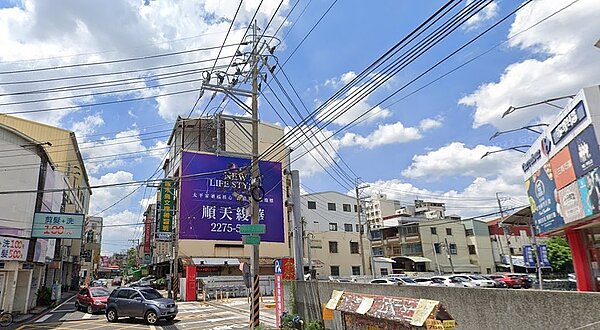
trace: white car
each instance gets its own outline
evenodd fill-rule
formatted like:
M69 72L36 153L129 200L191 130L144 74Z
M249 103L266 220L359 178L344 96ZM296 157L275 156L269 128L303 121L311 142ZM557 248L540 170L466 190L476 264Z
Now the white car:
M429 286L444 286L443 280L438 278L420 277L416 278L413 280L418 284L416 285Z
M388 278L393 280L399 283L399 284L408 285L419 285L415 280L409 277L405 276L392 276L394 275L388 277Z
M393 285L399 285L399 283L393 279L391 278L381 278L377 279L374 279L369 282L371 284L376 284Z
M438 275L436 276L431 277L431 278L436 281L443 283L444 286L451 287L474 287L476 286L472 283L466 278L460 276L454 275L446 276L448 275Z
M495 286L495 282L493 280L489 280L480 275L474 274L461 274L460 276L468 278L473 283L478 287L483 287L492 288Z

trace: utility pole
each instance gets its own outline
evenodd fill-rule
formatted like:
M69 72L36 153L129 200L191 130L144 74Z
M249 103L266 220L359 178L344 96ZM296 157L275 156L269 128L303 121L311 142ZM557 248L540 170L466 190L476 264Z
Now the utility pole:
M543 291L542 267L542 263L541 262L537 244L537 241L535 229L533 224L533 220L531 220L530 223L530 228L532 236L532 243L536 259L537 277L538 275L539 289Z
M301 214L301 210L299 174L299 170L291 170L292 190L292 202L293 216L292 220L293 234L293 254L295 262L295 273L297 281L304 281L303 250L303 223Z
M499 193L496 193L497 200L501 217L500 226L502 229L504 233L505 238L507 242L508 250L509 263L510 267L510 272L514 274L514 267L512 258L512 254L509 237L509 230L508 225L504 225L504 216L502 207L501 202L499 197Z
M369 187L369 185L359 186L359 179L357 178L355 182L355 186L356 200L358 219L359 231L359 246L361 257L361 263L363 274L367 274L366 270L365 257L363 239L363 234L364 230L363 229L361 217L362 209L360 201L360 190ZM375 276L374 275L374 269L371 269L371 275Z
M450 252L448 241L446 237L445 240L445 248L446 246L447 257L449 261L451 268L452 275L453 274L455 274L455 272L451 255L451 250Z
M436 263L436 267L439 275L441 275L442 274L439 263L436 250L435 249L435 244L432 238L432 245L434 257ZM433 239L433 236L432 237Z
M259 191L260 186L259 177L259 157L258 112L258 85L257 81L258 77L258 58L257 53L258 49L257 30L256 22L253 23L253 51L251 55L252 69L252 94L251 98L252 120L252 155L251 178L251 195L255 191ZM252 285L251 314L250 328L254 329L260 326L260 308L259 263L259 245L252 245L252 252L250 260L251 265ZM255 198L251 198L251 224L259 224L259 203Z

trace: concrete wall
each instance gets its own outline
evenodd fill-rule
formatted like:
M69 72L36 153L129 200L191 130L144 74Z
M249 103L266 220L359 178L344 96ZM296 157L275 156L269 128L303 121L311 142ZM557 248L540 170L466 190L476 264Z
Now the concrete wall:
M457 322L457 330L504 329L526 329L530 330L563 329L573 329L586 326L585 329L597 329L600 323L600 293L527 290L455 288L415 286L399 286L322 282L298 282L297 287L297 307L307 321L320 318L322 305L328 301L334 289L358 293L439 300ZM340 312L334 312L334 322L326 321L326 327L332 329L341 329Z

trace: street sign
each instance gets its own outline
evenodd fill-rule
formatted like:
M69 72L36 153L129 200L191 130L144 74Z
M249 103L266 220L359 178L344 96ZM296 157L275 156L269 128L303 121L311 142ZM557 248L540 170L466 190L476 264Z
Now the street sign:
M260 236L254 235L244 235L243 234L242 239L243 244L248 245L259 245L260 243Z
M266 228L264 224L250 224L246 225L241 225L240 228L240 234L245 235L256 235L265 234L266 232Z

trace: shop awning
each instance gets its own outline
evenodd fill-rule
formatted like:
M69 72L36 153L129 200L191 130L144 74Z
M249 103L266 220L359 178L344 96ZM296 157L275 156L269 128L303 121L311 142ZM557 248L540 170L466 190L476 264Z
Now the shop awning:
M393 259L384 257L373 257L373 261L375 262L382 263L394 263L395 261Z
M324 266L325 264L321 261L318 259L313 259L315 258L311 259L312 267L316 268L320 268ZM309 266L308 258L304 258L303 261L304 266Z
M221 266L225 265L234 266L239 266L240 262L239 259L231 258L192 258L193 263L197 266Z
M414 262L429 262L433 261L429 259L424 257L416 256L401 256L395 258L403 258L408 259Z

